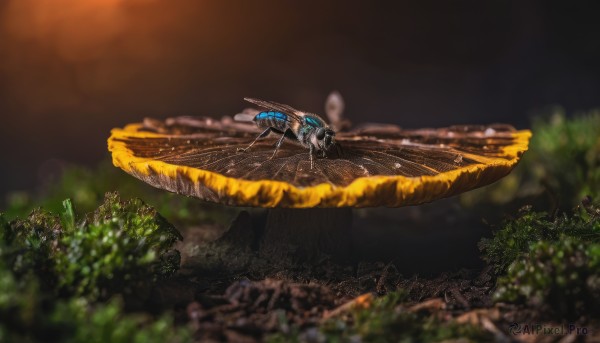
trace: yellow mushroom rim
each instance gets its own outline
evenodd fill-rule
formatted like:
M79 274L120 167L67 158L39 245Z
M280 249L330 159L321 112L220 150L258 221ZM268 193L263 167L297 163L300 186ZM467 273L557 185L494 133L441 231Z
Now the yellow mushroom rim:
M492 183L506 175L515 167L523 153L527 150L531 132L527 130L509 132L512 137L511 144L501 147L501 157L485 157L485 163L477 163L432 175L409 177L397 175L388 175L359 177L346 186L338 186L327 183L323 183L307 187L298 187L287 182L271 180L249 180L230 177L216 172L180 165L172 164L152 158L136 156L127 145L127 140L134 138L167 138L171 135L146 131L141 123L128 125L124 128L114 128L108 141L108 148L112 153L113 164L130 174L154 186L173 192L233 206L304 208L323 207L373 207L377 206L396 207L425 203L453 195Z

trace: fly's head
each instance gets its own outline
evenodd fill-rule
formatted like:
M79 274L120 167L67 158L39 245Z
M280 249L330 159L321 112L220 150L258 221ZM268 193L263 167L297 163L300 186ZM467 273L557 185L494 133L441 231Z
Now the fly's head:
M317 144L318 149L322 151L328 151L332 147L335 142L335 132L329 128L325 127L320 127L315 132L315 136Z

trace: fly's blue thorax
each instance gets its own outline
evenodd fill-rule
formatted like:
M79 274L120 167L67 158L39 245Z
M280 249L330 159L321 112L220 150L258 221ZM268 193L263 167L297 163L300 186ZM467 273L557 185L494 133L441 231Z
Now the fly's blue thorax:
M305 116L304 119L306 123L307 124L313 127L318 127L316 128L323 127L323 125L322 121L316 118L309 116Z
M288 119L288 116L280 112L273 111L270 111L266 112L261 112L256 115L255 120L275 119L278 120L284 120L284 121Z

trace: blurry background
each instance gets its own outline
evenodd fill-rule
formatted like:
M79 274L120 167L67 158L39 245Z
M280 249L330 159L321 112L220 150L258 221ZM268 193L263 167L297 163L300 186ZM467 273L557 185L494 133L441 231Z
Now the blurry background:
M427 1L397 2L393 6L384 3L340 1L304 1L94 0L1 0L0 9L0 141L2 154L0 173L0 196L14 190L31 190L65 162L92 165L107 157L106 142L110 129L149 116L160 118L177 115L232 115L247 105L241 99L250 96L280 101L304 110L322 112L324 99L332 89L340 90L346 101L347 116L354 122L368 121L391 122L405 127L440 126L463 123L507 122L521 128L529 126L529 114L555 104L563 105L568 113L600 106L600 35L599 6L593 7L555 1Z

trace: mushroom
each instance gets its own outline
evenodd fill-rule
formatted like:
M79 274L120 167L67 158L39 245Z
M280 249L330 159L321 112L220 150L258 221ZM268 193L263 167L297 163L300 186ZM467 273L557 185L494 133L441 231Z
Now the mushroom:
M322 251L348 257L351 248L339 239L351 227L352 207L397 207L420 204L451 196L489 184L508 174L516 165L527 148L531 132L527 130L518 131L508 125L464 125L445 128L406 130L394 125L380 124L363 124L349 131L350 123L342 118L343 102L338 93L327 98L326 110L331 126L338 130L335 139L339 148L328 151L326 156L316 155L312 169L308 149L289 139L279 149L276 156L272 158L274 145L278 138L272 135L260 140L247 152L238 151L249 145L262 131L252 123L238 122L229 117L218 119L203 117L177 117L164 120L149 119L112 130L108 143L115 166L155 187L225 205L269 208L263 238L264 242L286 241L299 246L309 255ZM247 113L258 113L251 108Z

